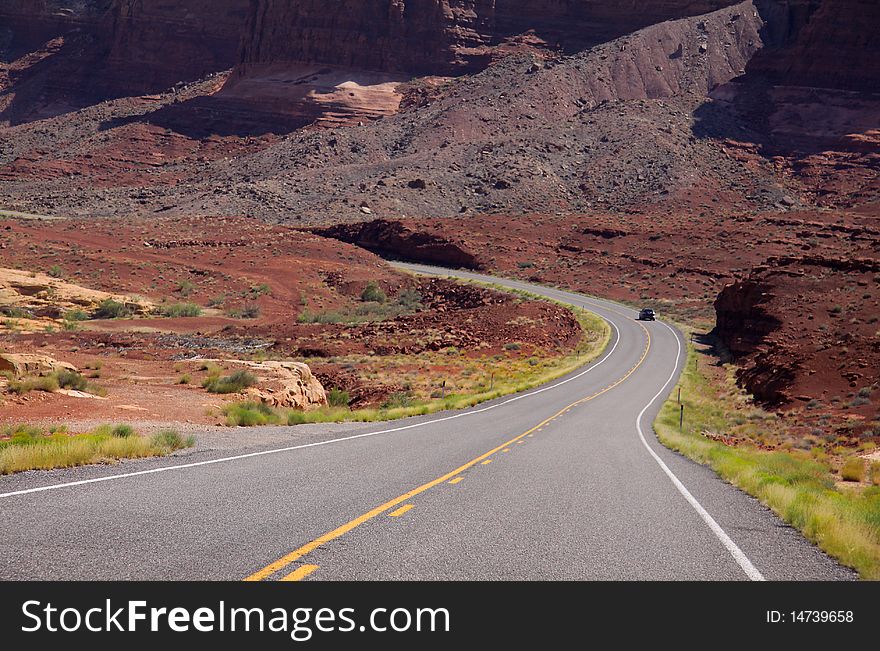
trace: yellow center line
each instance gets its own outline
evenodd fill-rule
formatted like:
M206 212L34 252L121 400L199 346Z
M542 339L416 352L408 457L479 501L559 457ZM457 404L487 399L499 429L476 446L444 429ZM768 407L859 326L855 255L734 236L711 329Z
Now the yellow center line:
M464 478L459 476L453 479L448 482L450 484L456 484L462 481L463 481Z
M491 459L487 459L480 464L483 465L487 465L491 463L492 463L493 460Z
M282 581L300 581L320 568L318 565L304 565L280 579Z
M413 508L414 508L414 504L407 504L394 511L389 514L390 517L397 517L401 516Z
M261 581L276 573L327 543L340 537L398 505L442 483L447 482L473 466L481 463L498 452L515 443L523 443L523 439L539 429L550 423L563 414L582 404L592 400L617 387L630 377L643 363L647 356L651 346L650 332L640 323L647 337L646 345L639 361L621 378L592 395L582 398L566 406L556 413L525 432L509 440L455 469L437 478L409 491L318 537L245 578L244 581Z
M506 448L502 450L502 453L506 453L510 451L510 448Z

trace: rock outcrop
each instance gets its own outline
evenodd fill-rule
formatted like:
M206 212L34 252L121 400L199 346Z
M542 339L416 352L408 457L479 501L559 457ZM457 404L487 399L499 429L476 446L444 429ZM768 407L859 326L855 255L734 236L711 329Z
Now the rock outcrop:
M95 25L106 9L107 2L103 0L0 0L0 63L13 61L18 58L42 47L47 41L79 29L86 29Z
M715 332L734 357L739 357L753 353L769 334L777 330L781 324L780 320L768 312L769 305L774 297L769 284L752 277L734 283L724 288L715 301L716 323Z
M305 411L328 405L326 393L320 381L313 375L309 366L303 363L292 362L268 361L260 363L247 363L248 368L259 376L259 386L247 389L246 396L250 399L255 400L273 407L299 409Z
M153 0L0 0L0 123L19 124L70 112L105 100L160 92L180 83L192 82L208 74L231 68L237 62L240 39L250 6L249 0L188 0L177 2ZM3 62L10 64L10 70L4 70Z
M785 195L794 204L852 207L876 201L877 96L767 85L773 83L870 89L880 86L876 60L877 4L852 0L620 0L297 0L181 0L84 0L76 5L107 6L96 25L84 23L51 47L0 72L0 128L62 115L55 124L12 130L0 140L0 194L8 206L45 214L127 215L148 206L152 213L207 211L306 222L512 212L590 212L600 208L616 212L675 200L697 183L711 193L732 196L739 210L772 207ZM166 91L90 107L100 98ZM179 85L237 62L234 71ZM461 79L444 78L483 69L492 60L489 70ZM22 0L0 0L2 6L26 7Z
M880 346L877 342L876 314L880 308L880 261L869 259L841 259L816 256L769 258L766 265L755 268L748 277L724 288L715 301L717 324L715 333L739 366L738 383L763 403L778 406L792 405L796 400L842 400L860 389L873 386L880 378Z
M18 379L29 377L40 377L47 376L60 371L77 371L76 367L68 363L59 361L49 356L38 354L22 354L0 353L0 372L6 372L11 374L13 378Z
M311 231L319 235L356 245L379 254L406 261L439 265L458 268L478 269L482 268L482 264L476 255L468 251L463 244L458 244L436 234L411 230L401 222L379 219L361 223L336 225L328 228L321 228Z
M168 2L164 0L114 0L99 27L106 50L104 57L104 75L111 77L114 93L134 95L160 91L180 82L190 82L207 74L231 68L237 61L240 39L253 4L250 0L187 0L180 2Z
M79 310L89 313L94 311L100 303L108 299L123 303L131 314L143 315L152 311L155 306L151 301L90 289L52 277L46 274L34 273L13 269L0 268L0 316L42 322L46 325L51 325L51 321L60 319L71 310Z

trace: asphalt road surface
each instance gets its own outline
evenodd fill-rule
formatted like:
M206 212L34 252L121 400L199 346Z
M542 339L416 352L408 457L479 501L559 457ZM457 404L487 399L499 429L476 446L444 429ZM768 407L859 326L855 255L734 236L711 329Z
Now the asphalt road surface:
M612 324L612 337L606 352L586 367L543 387L464 410L387 423L287 428L287 441L237 450L201 448L183 456L94 467L0 477L0 579L200 579L303 580L452 579L479 580L619 579L720 580L851 579L855 574L834 562L755 500L722 481L712 472L660 446L650 425L675 383L686 355L681 335L663 322L639 323L633 311L614 303L512 281L490 280L591 309ZM431 268L404 265L411 270L430 272ZM488 279L457 271L455 276Z

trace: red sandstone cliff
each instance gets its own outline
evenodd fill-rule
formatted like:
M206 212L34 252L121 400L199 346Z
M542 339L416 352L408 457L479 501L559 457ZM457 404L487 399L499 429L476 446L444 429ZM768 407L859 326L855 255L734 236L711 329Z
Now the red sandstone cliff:
M875 0L757 0L756 4L768 24L765 36L766 47L753 61L748 71L774 84L831 88L876 92L880 85L880 4Z
M179 2L154 0L0 0L0 91L12 89L0 98L0 123L17 124L69 112L108 99L161 92L179 82L191 82L209 74L231 68L237 61L241 36L250 8L250 0L186 0Z
M165 0L114 0L99 26L105 49L103 56L104 75L109 77L109 83L119 92L134 94L157 92L180 82L189 82L208 74L230 68L237 62L240 39L252 7L250 0L190 0L169 3Z
M444 75L468 73L487 66L499 47L540 46L572 52L664 21L701 14L737 4L734 0L387 0L179 0L0 0L0 65L43 47L52 38L63 37L35 69L16 75L14 81L40 87L25 90L28 103L58 104L56 110L79 107L100 99L155 92L240 64L237 77L258 76L263 70L294 64L329 65L388 73ZM763 26L760 39L766 46L748 66L749 75L780 84L874 90L880 81L880 3L870 0L755 0L756 10ZM11 123L43 112L16 108L6 116Z
M571 50L611 39L657 22L705 13L734 4L736 0L625 0L614 2L595 0L303 0L294 4L278 0L254 0L242 48L242 63L263 64L289 61L327 64L413 74L460 74L484 67L491 60L488 48L516 35L532 32L532 42Z
M110 0L0 0L0 64L13 61L20 57L40 48L50 40L81 28L87 28L95 24L107 7Z

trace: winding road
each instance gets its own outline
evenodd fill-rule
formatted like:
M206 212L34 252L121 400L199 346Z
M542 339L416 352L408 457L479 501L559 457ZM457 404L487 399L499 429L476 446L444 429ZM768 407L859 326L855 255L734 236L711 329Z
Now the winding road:
M494 282L586 308L606 319L614 331L606 351L592 363L549 385L464 410L386 423L284 428L285 442L234 450L201 448L182 456L95 467L0 477L0 579L376 580L380 579L499 580L601 579L726 580L850 579L856 575L834 562L755 500L722 481L711 471L662 447L650 425L678 378L686 353L680 333L663 322L640 324L632 310L611 302L518 282L414 265L398 265L409 270Z

